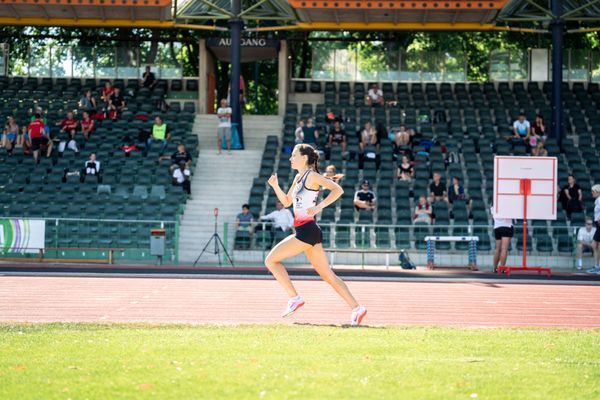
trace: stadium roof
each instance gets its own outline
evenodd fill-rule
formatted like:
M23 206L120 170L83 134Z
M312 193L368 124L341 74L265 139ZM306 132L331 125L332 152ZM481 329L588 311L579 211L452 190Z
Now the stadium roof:
M555 18L550 8L550 0L312 0L242 0L242 11L240 15L246 25L246 31L262 31L296 29L303 30L491 30L513 29L534 32L548 32L548 26ZM227 31L227 22L234 17L231 11L231 0L1 0L0 5L0 24L9 25L81 26L118 27L184 28ZM563 0L563 14L561 18L565 23L569 32L600 30L600 0Z
M169 27L173 26L171 10L171 0L1 0L0 5L0 25L19 25L70 26L143 27Z
M549 0L510 0L503 9L496 20L497 25L507 25L515 27L527 27L536 28L546 32L549 24L557 18L552 11ZM562 0L562 14L559 18L566 24L567 32L578 32L591 31L600 29L600 0Z

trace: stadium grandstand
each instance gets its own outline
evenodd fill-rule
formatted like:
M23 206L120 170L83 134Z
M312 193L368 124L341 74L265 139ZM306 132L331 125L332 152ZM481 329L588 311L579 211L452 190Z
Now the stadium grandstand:
M583 194L578 208L571 208L557 195L557 219L531 221L527 249L536 262L570 271L575 266L576 232L593 212L592 186L600 181L600 166L596 140L600 125L599 55L588 49L562 50L566 35L595 32L600 13L597 2L512 0L401 1L205 0L172 1L102 0L8 0L0 3L0 21L7 26L61 27L65 29L148 29L179 33L152 58L140 39L130 48L93 45L93 52L78 44L49 47L41 36L31 36L30 48L19 56L8 44L1 47L0 107L3 118L13 116L15 126L26 127L27 138L5 134L0 152L0 212L11 230L28 220L45 220L43 246L4 245L4 258L153 261L151 229L166 230L165 260L173 264L192 264L214 232L213 208L219 208L218 231L236 262L260 265L269 248L290 233L258 220L277 208L276 199L266 180L275 172L285 186L293 180L289 159L292 147L304 139L297 132L321 132L312 142L321 152L320 169L335 165L345 195L319 216L326 248L340 253L338 261L349 264L381 264L405 251L420 265L426 264L427 236L476 237L481 267L490 268L494 245L491 210L495 155L545 155L558 158L558 183L562 189L572 174ZM464 53L412 51L392 38L376 49L387 52L375 69L365 67L368 56L344 32L508 32L552 38L548 47L497 49L489 55L485 80L469 80L470 62ZM242 64L263 60L274 62L270 91L271 116L248 112L243 103L258 100L262 81L242 74ZM223 97L230 99L234 151L217 152L217 109ZM466 264L469 242L438 242L438 256L451 264ZM179 144L184 145L192 160L183 168L189 172L190 193L186 193L173 174ZM366 180L378 199L374 210L363 210L354 203ZM194 70L185 76L181 68L184 46L175 55L173 41L193 48ZM514 125L523 116L539 131L516 144ZM254 229L237 229L236 218L245 202L254 216ZM521 221L516 221L511 255L524 251ZM345 148L327 140L337 128L346 132ZM36 140L35 121L41 121L48 144ZM94 121L93 131L84 135L83 111ZM431 185L439 173L445 194L436 195ZM76 133L71 134L68 113L75 113ZM94 172L86 171L93 156L101 164ZM314 44L307 53L297 54L303 42ZM299 57L312 59L300 74ZM315 129L303 130L298 123L311 120ZM211 252L202 260L214 265L218 258ZM430 212L424 220L417 217L424 206ZM95 100L92 108L86 104L87 92ZM147 78L146 67L151 66L152 78ZM309 36L316 31L330 36Z

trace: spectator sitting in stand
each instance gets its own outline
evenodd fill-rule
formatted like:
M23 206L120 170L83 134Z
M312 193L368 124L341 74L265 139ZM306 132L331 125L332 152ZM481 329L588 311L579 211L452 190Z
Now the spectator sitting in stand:
M460 183L460 178L455 175L452 179L452 185L448 186L447 197L449 204L455 204L453 202L464 201L467 205L470 210L470 201L466 193L464 187Z
M77 130L79 123L74 117L73 112L68 111L66 115L66 118L56 125L60 125L60 132L64 139L60 141L58 150L61 157L67 147L77 153L79 152L75 138L76 136Z
M317 149L317 142L320 134L316 127L314 126L314 122L312 118L308 118L306 125L302 129L303 139L303 143L308 144Z
M368 91L367 98L367 104L372 107L380 106L384 106L385 102L382 90L379 87L377 83L374 83Z
M253 228L252 224L254 221L254 217L252 213L250 213L249 204L242 204L242 212L236 216L235 229L236 231L241 230L250 232L250 238L253 232Z
M45 149L47 158L51 156L53 144L49 136L46 132L45 127L42 116L38 113L34 115L34 120L30 123L28 127L28 131L29 137L31 141L31 148L35 162L39 162L39 151Z
M110 100L110 98L114 92L114 89L111 83L112 82L106 81L101 93L101 99L104 103L108 104Z
M429 198L429 202L432 203L436 201L447 201L447 194L445 186L442 182L440 173L434 171L433 176L433 182L429 186L430 195Z
M95 128L95 122L91 117L90 113L88 111L84 111L83 113L83 117L80 123L81 127L81 131L86 141L88 141L92 133L94 132Z
M169 159L172 161L172 165L168 168L171 175L177 167L178 169L180 164L183 161L188 169L192 166L192 158L190 154L186 149L185 144L179 143L177 147L177 151L170 156L162 156L158 159L162 160Z
M576 182L576 178L572 175L568 175L568 183L562 189L559 198L563 208L570 219L572 213L574 212L578 213L583 211L583 195L580 186Z
M379 135L377 130L373 126L369 120L364 124L364 129L358 132L360 153L359 154L359 169L364 169L364 161L367 159L374 159L376 163L376 169L379 169L381 160L379 144Z
M548 156L548 152L543 141L542 140L538 140L536 146L532 148L531 155L535 157L546 157Z
M534 124L531 127L531 132L537 136L541 138L541 140L545 140L546 138L546 127L545 122L542 115L537 113Z
M402 181L406 181L410 182L412 180L414 173L414 169L409 159L406 155L404 155L401 162L398 166L397 173L397 178Z
M97 103L95 98L93 95L92 90L88 89L83 96L79 101L78 105L79 109L92 115L96 112L97 107Z
M328 143L325 152L327 161L330 159L332 145L337 145L341 146L342 153L345 157L347 145L347 137L346 133L342 127L340 121L336 120L333 127L330 132L328 136Z
M28 126L26 125L22 125L20 131L18 134L16 143L15 147L22 147L23 149L23 153L25 154L29 154L29 150L31 146L31 143L28 131Z
M304 138L303 129L305 125L304 121L305 120L301 119L298 121L298 125L295 131L295 144L301 144L304 142Z
M171 136L167 124L165 124L160 116L156 116L153 124L150 138L148 138L147 143L149 149L153 143L161 143L162 145L160 155L163 154L167 146Z
M376 209L377 204L376 200L376 196L374 192L370 190L370 185L368 180L364 180L361 184L361 189L355 193L354 199L354 203L356 210L367 210L372 211Z
M390 137L392 141L393 147L393 156L394 160L402 159L400 158L405 155L411 160L413 159L413 153L411 147L411 143L412 139L411 132L413 130L407 130L403 125L398 128L393 128Z
M186 168L186 163L182 161L179 165L179 168L175 169L172 175L173 181L173 186L182 186L184 192L188 195L188 199L191 199L191 195L190 170Z
M413 219L413 223L423 223L430 224L432 219L432 208L425 196L420 196L418 202L417 206L415 208Z
M120 114L125 110L127 110L126 103L123 95L122 95L119 87L115 87L113 93L109 98L108 111L110 119L116 120Z
M336 173L337 171L335 166L331 164L325 168L325 173L324 171L323 176L330 179L336 183L340 185L341 181L345 175Z
M145 66L145 71L142 76L141 82L141 86L147 88L152 89L157 83L157 81L155 75L151 70L151 66Z
M20 131L18 126L13 116L9 116L5 125L2 137L1 147L5 147L8 153L12 155L13 148L17 145L17 142Z
M292 231L293 223L294 218L292 214L289 209L284 208L282 203L278 200L276 203L276 210L259 218L259 220L264 221L273 221L272 229L280 229L284 232Z
M589 217L586 217L585 222L585 226L578 229L577 236L577 269L582 271L583 267L582 256L584 251L591 251L595 258L596 249L592 246L593 238L596 232L596 227L594 227L593 219Z
M515 120L512 127L513 135L510 139L511 146L514 148L515 144L524 144L527 148L527 146L531 132L531 127L529 122L526 118L524 113L520 113L517 120Z
M87 176L95 176L98 183L102 183L101 171L101 167L100 162L96 158L96 153L91 153L89 160L86 161L83 168L80 173L80 180L83 184Z

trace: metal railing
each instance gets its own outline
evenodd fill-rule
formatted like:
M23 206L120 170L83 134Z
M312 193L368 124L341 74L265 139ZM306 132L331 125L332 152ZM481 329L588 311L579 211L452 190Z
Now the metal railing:
M318 222L323 232L323 247L331 254L336 253L336 263L360 264L371 263L386 265L391 258L397 258L401 251L407 252L424 266L427 262L427 244L424 237L431 236L478 236L477 253L484 264L490 264L495 250L495 240L492 226L473 224L436 225L418 224L405 225L362 223L334 223ZM528 253L532 262L540 262L546 265L570 269L575 265L576 227L562 226L543 227L530 225L528 231ZM235 259L250 262L262 262L267 254L277 243L293 233L293 230L283 231L268 222L252 223L252 235L247 230L239 231L232 230L234 237L229 243ZM468 264L470 247L468 242L449 242L436 245L436 256L452 264ZM520 225L515 225L515 233L511 243L509 262L520 263L521 251L522 231ZM536 229L544 230L552 240L552 251L537 251L537 245L539 240ZM591 257L586 257L585 265L591 264ZM569 244L566 249L562 247L566 239ZM561 237L561 247L559 247L559 237Z

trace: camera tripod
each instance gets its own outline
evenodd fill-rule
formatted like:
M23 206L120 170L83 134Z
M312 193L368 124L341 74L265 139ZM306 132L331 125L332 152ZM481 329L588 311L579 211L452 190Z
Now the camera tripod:
M219 266L222 266L220 252L222 248L222 250L227 260L228 260L232 267L234 267L234 264L226 249L226 248L217 232L217 228L218 208L214 208L214 233L205 245L201 252L195 261L193 265L195 267L197 263L212 242L214 241L214 249L213 254L216 255L219 261Z

